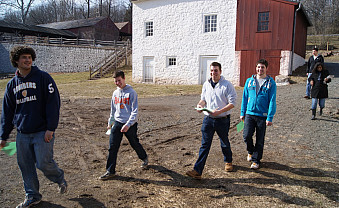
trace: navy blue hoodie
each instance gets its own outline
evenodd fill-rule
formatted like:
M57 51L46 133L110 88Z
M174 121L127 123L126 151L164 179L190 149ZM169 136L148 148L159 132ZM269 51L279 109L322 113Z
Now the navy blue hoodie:
M15 77L8 82L4 96L1 120L0 136L2 140L7 140L11 131L16 127L18 132L23 133L34 133L47 130L54 131L58 127L60 104L60 96L56 85L52 77L46 72L39 70L37 66L32 66L31 72L25 77L20 76L17 72Z

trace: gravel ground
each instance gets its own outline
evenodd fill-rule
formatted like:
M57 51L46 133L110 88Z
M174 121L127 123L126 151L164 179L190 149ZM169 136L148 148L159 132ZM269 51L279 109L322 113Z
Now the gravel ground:
M234 172L228 173L223 170L224 165L217 135L215 136L203 175L203 180L197 181L185 176L186 171L192 169L197 158L201 140L200 130L203 117L194 110L200 96L196 95L174 96L139 99L140 114L139 119L139 137L150 158L149 170L140 170L140 160L124 138L118 155L117 178L103 182L96 178L105 171L108 143L108 138L105 134L105 126L110 110L110 99L63 99L59 126L56 132L55 159L64 172L69 185L69 192L61 197L57 192L57 185L50 182L39 172L39 176L43 200L37 207L59 208L82 207L255 207L339 207L339 116L338 112L339 106L339 64L325 64L336 77L329 85L329 94L323 116L317 116L317 120L311 120L311 100L304 99L306 77L294 77L297 83L277 88L277 112L272 127L267 128L264 153L261 168L256 171L251 170L246 159L246 151L241 132L236 132L236 125L239 121L240 106L242 90L238 90L238 103L232 113L229 137L232 144ZM24 194L22 181L15 157L9 157L0 151L0 207L14 207L23 200ZM11 141L15 140L15 134L12 134Z

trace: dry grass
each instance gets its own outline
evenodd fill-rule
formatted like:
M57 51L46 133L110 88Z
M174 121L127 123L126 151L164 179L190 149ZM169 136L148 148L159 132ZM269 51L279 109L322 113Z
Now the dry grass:
M78 98L110 98L113 92L116 88L112 77L103 78L95 80L88 80L89 76L89 72L82 72L78 73L57 73L51 74L57 85L60 92L62 98L69 98L73 97ZM139 97L149 97L162 96L179 95L196 94L200 94L201 92L202 85L160 85L154 84L132 83L131 79L132 75L131 67L125 67L121 68L126 74L126 83L131 84L138 94ZM9 79L0 80L0 96L3 97L6 85Z

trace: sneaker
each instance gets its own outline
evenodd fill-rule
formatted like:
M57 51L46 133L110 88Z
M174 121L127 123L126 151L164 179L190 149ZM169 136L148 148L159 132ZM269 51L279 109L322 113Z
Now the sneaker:
M259 164L254 162L252 163L250 168L253 169L259 169Z
M247 157L247 161L250 162L252 161L252 154L248 154Z
M64 179L63 182L58 185L60 187L58 187L60 195L61 194L63 194L67 192L67 183Z
M200 180L201 178L201 174L200 174L196 171L194 170L190 170L192 171L187 171L186 174L187 175L195 179L196 179Z
M233 171L233 167L232 163L226 163L225 166L225 170L226 172L230 172Z
M39 204L41 201L41 199L30 198L26 198L24 202L20 203L16 208L25 208L30 207L34 205Z
M304 98L309 99L310 99L310 96L305 95Z
M141 168L146 169L148 168L148 157L146 157L143 161L142 159L143 163L141 164Z
M114 174L112 174L107 171L106 173L99 177L99 180L103 180L104 181L112 178L116 175Z

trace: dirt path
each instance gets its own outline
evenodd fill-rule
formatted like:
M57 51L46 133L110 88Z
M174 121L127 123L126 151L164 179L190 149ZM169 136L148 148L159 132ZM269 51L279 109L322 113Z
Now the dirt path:
M199 100L199 95L179 96L139 99L140 114L139 119L139 137L150 157L150 166L148 170L141 170L139 160L125 138L122 143L118 157L117 178L103 182L96 179L104 172L108 146L108 138L105 134L105 127L110 109L110 99L80 99L62 100L62 114L56 135L55 150L55 159L64 171L69 184L69 192L61 197L57 192L57 185L50 182L39 172L40 183L43 202L38 207L66 208L71 207L259 207L299 207L303 206L316 207L339 207L339 141L338 137L339 123L338 111L339 107L339 78L338 77L329 85L330 97L327 101L323 116L314 121L310 120L311 114L309 110L311 101L302 98L305 88L304 83L278 87L277 103L278 107L273 127L268 128L263 159L262 168L257 171L250 170L246 157L245 145L242 139L242 133L238 133L235 126L238 122L242 90L238 90L238 105L232 112L230 136L235 168L235 172L227 173L223 171L224 165L218 139L215 136L201 182L186 177L184 173L192 168L197 157L201 139L202 115L195 112L194 108ZM0 207L14 207L23 200L24 194L22 181L15 157L9 157L0 152Z

